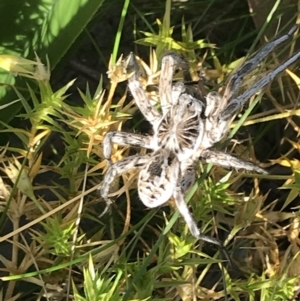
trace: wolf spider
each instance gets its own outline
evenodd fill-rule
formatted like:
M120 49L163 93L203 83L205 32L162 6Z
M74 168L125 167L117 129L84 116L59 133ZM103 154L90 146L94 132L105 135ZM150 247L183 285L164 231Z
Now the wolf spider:
M249 98L266 86L280 73L296 61L300 56L300 52L295 54L275 69L260 79L252 86L240 95L237 95L244 78L251 71L279 45L292 37L298 27L294 26L288 33L275 39L267 44L251 58L242 64L229 80L222 96L216 92L208 93L205 100L200 100L192 96L183 82L173 83L173 74L176 69L183 69L187 67L187 63L178 55L174 53L167 53L162 59L159 83L160 111L151 104L151 100L147 96L139 80L138 64L133 54L128 57L128 69L133 73L127 81L130 91L140 111L153 127L153 136L147 136L131 133L115 131L107 133L103 142L103 150L108 166L100 191L101 197L106 201L107 207L112 203L108 196L110 187L116 177L132 169L139 169L137 188L139 196L144 205L149 208L161 206L173 197L177 208L185 221L192 235L196 238L216 245L223 249L223 243L215 238L207 236L201 233L185 201L184 195L196 180L196 168L199 160L221 166L267 174L265 170L254 164L213 148L215 144L225 137L232 119ZM110 160L113 144L136 146L152 150L149 154L130 156L112 164Z

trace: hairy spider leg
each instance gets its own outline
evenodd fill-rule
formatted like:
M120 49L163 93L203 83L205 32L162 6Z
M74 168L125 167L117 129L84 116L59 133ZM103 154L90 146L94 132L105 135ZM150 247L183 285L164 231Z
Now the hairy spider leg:
M131 53L128 59L128 63L127 67L128 71L133 73L131 77L129 77L128 81L128 85L131 93L134 99L136 104L143 115L152 125L156 125L159 121L161 119L161 115L157 109L151 104L150 100L147 96L139 80L139 66L137 61L133 53Z
M286 69L300 58L300 51L287 60L282 64L262 78L238 97L236 95L245 76L250 72L268 55L278 46L287 40L292 37L292 36L299 26L296 25L285 35L274 40L265 45L254 57L244 63L231 77L222 97L218 92L210 92L206 97L206 106L205 115L207 118L205 124L206 130L206 134L203 139L202 147L206 149L209 148L222 139L226 133L231 119L243 106L248 99L271 82L277 75Z
M275 77L286 69L288 68L300 58L300 51L299 51L279 66L272 71L270 72L258 81L251 87L228 104L226 108L221 112L220 119L222 120L226 120L230 119L233 115L235 115L248 99L259 91L273 81Z
M245 161L241 159L235 157L229 154L219 151L211 149L207 149L202 151L201 152L201 160L205 161L206 163L210 163L227 168L242 169L249 171L257 172L263 174L268 174L268 172L267 171L251 162Z
M163 115L166 115L169 110L172 106L177 104L180 94L184 92L185 90L183 83L182 83L177 86L179 93L177 94L174 93L174 89L172 84L173 82L173 75L176 69L181 69L188 70L188 63L176 53L169 51L163 56L161 66L161 71L159 85L159 93L161 106Z
M185 192L184 193L194 184L196 180L196 176L195 165L194 163L186 164L181 163L181 167L180 165L181 171L181 178L179 184L180 188L181 186L181 191Z
M233 74L228 83L226 87L225 91L223 95L226 104L230 104L232 99L236 98L236 96L244 78L244 77L257 67L261 62L264 59L277 47L284 42L292 37L299 25L294 25L289 31L289 32L280 37L276 38L275 40L271 41L264 46L249 60L245 61L239 69ZM224 109L227 110L227 108Z
M138 169L142 169L147 163L150 159L150 155L146 155L142 156L138 155L134 155L123 159L109 166L109 167L104 177L101 187L99 188L101 197L103 198L106 203L106 207L100 216L100 217L104 215L107 211L112 203L108 196L110 187L116 177L128 171L136 168Z
M201 145L201 149L206 149L211 147L218 142L224 137L228 130L229 122L230 120L219 120L220 107L223 107L224 100L218 92L213 92L207 93L206 100L206 105L204 113L206 118L204 118L204 123L205 129L204 134Z
M157 148L151 136L145 136L138 134L124 132L112 131L113 132L108 132L105 136L103 142L103 151L105 159L110 163L111 156L112 150L112 144L115 143L119 145L125 145L141 147L153 150Z
M229 255L226 249L223 244L219 239L215 238L202 234L197 225L192 215L184 198L184 194L181 188L182 187L177 187L174 192L173 196L174 196L175 203L178 210L185 221L192 235L197 239L216 245L219 249L226 259L227 261L231 263L231 260Z

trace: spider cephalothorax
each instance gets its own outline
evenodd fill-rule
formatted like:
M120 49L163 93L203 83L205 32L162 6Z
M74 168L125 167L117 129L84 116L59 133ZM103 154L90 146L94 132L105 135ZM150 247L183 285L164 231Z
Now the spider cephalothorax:
M265 45L259 52L246 62L233 74L228 83L223 95L216 92L208 93L205 101L193 97L182 82L172 84L174 70L178 68L183 68L187 65L181 57L174 53L168 53L163 57L159 85L160 110L153 106L147 96L139 80L138 67L135 57L132 53L128 59L128 68L132 75L128 80L129 89L144 117L149 121L153 128L153 136L146 136L123 132L109 132L103 141L104 155L108 163L108 168L99 192L107 204L111 203L108 197L110 187L116 176L135 168L140 170L138 178L138 191L141 201L149 208L157 207L166 203L172 196L178 209L194 237L222 246L220 241L202 234L192 216L185 201L184 196L189 187L196 181L196 167L199 160L221 166L261 173L266 173L266 171L253 163L244 161L227 153L215 150L213 146L224 137L233 118L249 98L267 85L280 73L296 61L300 56L300 51L258 81L241 95L237 95L244 77L250 72L276 47L288 39L295 33L297 25L286 34ZM142 147L152 150L149 154L131 156L113 164L110 160L112 143Z
M187 94L183 93L179 96L177 103L171 106L158 124L157 129L154 129L154 136L157 140L157 144L158 148L164 148L169 150L174 153L178 157L180 161L184 160L190 157L200 144L204 133L204 124L201 117L204 107L201 102Z

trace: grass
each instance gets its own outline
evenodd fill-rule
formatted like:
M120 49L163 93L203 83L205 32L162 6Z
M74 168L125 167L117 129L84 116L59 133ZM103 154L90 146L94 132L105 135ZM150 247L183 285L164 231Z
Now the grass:
M111 83L105 92L103 77L93 93L87 84L85 91L79 91L82 102L80 106L72 103L68 90L76 84L72 81L55 91L50 82L50 69L39 61L26 62L30 68L18 74L29 78L30 103L16 88L17 95L24 109L18 120L26 120L25 126L11 126L4 123L2 133L16 138L1 146L1 232L0 243L7 248L9 254L0 253L0 261L2 265L0 300L54 300L54 296L60 300L225 300L296 300L298 285L299 189L299 143L296 138L299 131L297 123L299 93L295 84L299 84L296 70L280 75L266 91L251 99L250 104L232 125L227 141L218 147L245 159L260 163L270 171L272 175L264 176L225 170L219 167L199 165L199 178L186 197L201 230L208 235L220 237L234 262L232 267L223 261L217 248L194 239L176 210L169 206L146 211L136 193L136 171L123 175L113 188L116 201L109 213L98 219L104 207L97 190L106 167L101 144L107 131L118 130L145 132L146 124L142 121L135 105L123 84L127 79L122 60L117 60L118 49L122 48L121 34L130 10L129 1L125 1L112 56L108 69ZM165 50L171 48L181 52L189 59L192 76L197 77L196 69L201 62L210 87L219 90L231 71L237 66L241 51L256 35L249 24L250 17L246 14L228 16L220 11L220 0L204 2L201 19L196 21L194 12L197 2L193 0L183 22L176 14L173 19L171 3L167 1L164 18L154 23L155 11L142 12L142 6L135 5L131 7L144 23L143 34L136 32L137 45L146 45L151 58L139 55L148 75L144 85L152 85L158 77L159 58ZM204 22L211 32L220 25L228 23L233 19L241 25L234 28L235 38L221 47L201 36L203 32L186 25ZM144 153L144 150L114 146L112 160L117 161L133 153ZM272 58L261 64L257 72L264 75L278 60L275 53ZM254 75L245 79L245 86L252 84ZM10 70L21 62L15 57ZM12 228L7 234L2 230L9 224ZM217 22L209 26L209 15ZM58 142L49 140L54 133ZM287 45L293 50L294 41ZM138 54L142 46L136 46ZM156 49L151 52L149 45ZM155 98L155 92L149 92Z

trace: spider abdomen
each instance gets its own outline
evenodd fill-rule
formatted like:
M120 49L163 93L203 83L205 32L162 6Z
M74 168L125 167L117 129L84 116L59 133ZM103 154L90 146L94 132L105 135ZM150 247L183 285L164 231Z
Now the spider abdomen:
M163 149L156 151L156 152L143 169L139 172L138 187L138 192L142 202L149 208L157 207L167 202L171 197L177 185L180 168L179 162L172 152Z

